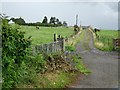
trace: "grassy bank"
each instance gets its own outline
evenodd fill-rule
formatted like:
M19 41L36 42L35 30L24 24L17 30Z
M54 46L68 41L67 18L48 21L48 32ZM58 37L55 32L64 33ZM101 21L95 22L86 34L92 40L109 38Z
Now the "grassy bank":
M102 30L99 32L97 32L98 37L95 39L95 46L99 49L105 51L112 51L114 47L113 46L113 40L114 38L118 38L118 31L114 30Z

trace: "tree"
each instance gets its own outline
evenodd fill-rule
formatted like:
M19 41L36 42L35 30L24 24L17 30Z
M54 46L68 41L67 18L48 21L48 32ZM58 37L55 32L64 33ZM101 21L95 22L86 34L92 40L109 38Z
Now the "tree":
M4 23L4 24L9 22L10 20L7 18L10 17L5 14L0 14L0 24ZM3 20L3 18L4 18L4 19Z
M60 20L58 24L60 26L62 26L62 22Z
M63 21L63 26L67 26L67 25L66 21Z
M48 20L46 16L45 16L42 22L43 23L47 24Z
M51 24L55 24L56 20L56 18L55 17L51 17L50 20L49 24L50 23Z
M9 19L11 20L17 24L22 25L26 24L25 23L25 20L24 19L20 17L21 18L15 18L17 19L13 18Z
M56 24L59 24L59 19L57 17L56 22Z

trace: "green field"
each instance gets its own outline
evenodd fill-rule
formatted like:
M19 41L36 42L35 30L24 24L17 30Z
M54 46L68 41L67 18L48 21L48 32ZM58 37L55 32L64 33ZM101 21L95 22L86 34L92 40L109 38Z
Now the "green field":
M105 36L110 36L108 37L112 38L118 37L118 31L116 30L101 30L100 32L96 32L100 35Z
M43 44L53 42L53 37L54 33L57 33L55 34L60 35L64 37L68 37L74 33L74 32L73 28L69 27L70 28L62 27L40 27L40 29L36 29L36 27L34 26L20 26L20 29L18 30L26 32L25 33L25 37L27 37L32 36L31 40L32 38L32 45Z
M97 35L100 37L95 40L95 45L98 49L108 51L112 51L113 49L113 40L114 38L118 38L118 31L116 30L102 30L99 32L97 32Z

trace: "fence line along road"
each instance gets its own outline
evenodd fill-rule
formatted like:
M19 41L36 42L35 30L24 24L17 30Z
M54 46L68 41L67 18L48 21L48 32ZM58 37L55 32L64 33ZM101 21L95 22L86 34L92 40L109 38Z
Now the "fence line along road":
M60 36L62 35L58 35L58 38L56 34L54 34L54 42L47 44L35 45L37 46L32 47L33 53L33 55L36 55L40 53L46 53L46 54L60 52L64 52L65 50L65 42L70 42L68 41L72 38L77 38L81 32L81 30L74 35L71 35L73 36L67 39L67 40L62 37Z
M35 45L37 46L33 47L33 55L36 55L40 53L46 53L47 54L52 53L61 52L65 51L65 39L60 37L58 38L53 42L48 44Z

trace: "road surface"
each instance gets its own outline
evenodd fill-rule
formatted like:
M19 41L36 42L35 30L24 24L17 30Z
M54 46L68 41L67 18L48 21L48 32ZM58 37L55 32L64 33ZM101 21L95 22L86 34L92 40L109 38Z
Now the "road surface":
M93 38L92 34L89 30L85 30L84 33L84 37L81 42L77 45L77 53L82 57L85 64L91 71L91 73L90 74L86 76L87 75L80 77L82 78L78 78L78 79L74 84L69 87L72 88L118 88L118 57L117 52L104 52L99 50L95 48L93 42Z

